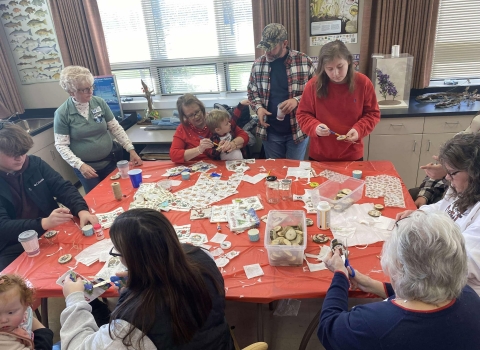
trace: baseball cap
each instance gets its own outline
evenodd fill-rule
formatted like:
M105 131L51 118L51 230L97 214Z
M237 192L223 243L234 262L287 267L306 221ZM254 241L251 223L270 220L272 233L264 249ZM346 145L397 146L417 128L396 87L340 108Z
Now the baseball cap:
M284 26L278 23L271 23L264 28L262 32L262 39L256 47L266 50L264 51L269 51L275 47L278 43L282 41L287 40L287 32Z

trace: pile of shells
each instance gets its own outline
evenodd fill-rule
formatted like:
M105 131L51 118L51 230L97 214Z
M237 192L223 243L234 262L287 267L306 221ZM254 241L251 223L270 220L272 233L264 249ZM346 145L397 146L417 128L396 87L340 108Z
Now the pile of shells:
M302 245L303 241L303 231L301 230L301 226L274 226L270 231L271 245L290 245L297 246Z
M268 249L269 261L272 266L301 266L303 263L303 258L304 250L280 248L282 246L292 247L296 246L300 247L304 242L304 232L301 226L275 226L270 231L270 244L273 248Z

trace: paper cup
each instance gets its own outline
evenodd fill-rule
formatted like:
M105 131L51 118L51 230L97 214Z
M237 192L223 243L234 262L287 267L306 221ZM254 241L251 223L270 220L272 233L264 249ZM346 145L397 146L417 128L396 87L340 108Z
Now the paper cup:
M28 257L32 257L37 256L40 252L38 238L38 234L36 231L32 230L22 232L18 237L18 240L22 245Z
M130 178L132 185L134 188L138 188L142 182L142 170L140 169L134 169L127 172Z
M84 235L88 237L93 235L94 232L93 227L93 226L89 224L90 225L86 225L82 227L82 231Z
M127 179L129 176L128 172L129 170L129 163L127 160L124 160L117 162L117 167L119 171L120 175L122 179Z
M280 121L283 121L285 117L285 113L284 115L280 107L280 106L283 102L277 105L277 115L276 119Z
M250 229L248 232L248 236L251 242L255 242L259 241L259 230L257 229Z
M362 171L360 170L353 170L352 172L352 176L357 179L361 179L362 177Z
M181 173L182 179L183 180L189 180L190 178L190 172L183 172Z

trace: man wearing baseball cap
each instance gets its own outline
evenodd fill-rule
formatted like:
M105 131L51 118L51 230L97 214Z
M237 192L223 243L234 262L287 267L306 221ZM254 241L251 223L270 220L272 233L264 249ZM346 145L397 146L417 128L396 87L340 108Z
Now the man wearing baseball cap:
M265 27L262 33L262 39L256 48L261 48L266 52L261 57L257 58L253 64L248 86L248 97L258 116L257 136L262 139L266 158L285 158L303 160L308 143L308 136L301 131L295 116L296 110L305 86L308 80L313 77L315 70L312 60L303 53L288 48L287 32L284 26L278 23L271 23Z

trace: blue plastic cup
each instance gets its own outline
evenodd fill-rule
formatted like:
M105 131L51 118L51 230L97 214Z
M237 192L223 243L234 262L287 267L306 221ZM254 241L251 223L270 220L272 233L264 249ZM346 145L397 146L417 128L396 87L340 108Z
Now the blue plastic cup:
M138 188L142 182L142 170L140 169L134 169L127 172L130 178L132 185L134 188Z

